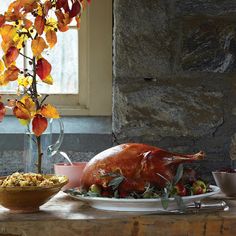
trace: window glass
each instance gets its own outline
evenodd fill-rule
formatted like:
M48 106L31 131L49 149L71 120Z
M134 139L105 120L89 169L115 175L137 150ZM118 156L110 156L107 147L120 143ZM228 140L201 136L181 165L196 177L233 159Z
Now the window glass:
M63 33L59 32L57 33L58 41L54 48L45 51L43 55L52 65L52 70L51 74L54 80L53 85L48 85L39 81L38 85L38 89L40 93L54 94L77 94L79 85L78 86L79 70L78 41L78 30L75 28L70 28L67 32ZM26 54L30 55L30 50L26 50L29 52Z

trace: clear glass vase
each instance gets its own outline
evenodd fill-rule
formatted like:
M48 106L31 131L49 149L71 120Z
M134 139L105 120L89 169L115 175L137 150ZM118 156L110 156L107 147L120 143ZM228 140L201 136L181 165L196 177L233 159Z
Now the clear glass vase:
M63 123L61 119L50 119L49 121L47 130L41 135L41 147L43 155L42 156L42 173L52 173L53 169L53 158L52 158L58 151L62 143L64 136L64 127ZM38 149L37 144L36 137L33 133L30 128L31 126L29 125L26 131L24 138L24 172L33 172L37 173ZM59 124L59 135L57 140L53 144L53 125L57 120Z

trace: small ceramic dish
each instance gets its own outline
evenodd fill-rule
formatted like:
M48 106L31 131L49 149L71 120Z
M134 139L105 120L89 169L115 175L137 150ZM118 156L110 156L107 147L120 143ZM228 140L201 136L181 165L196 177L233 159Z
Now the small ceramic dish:
M14 187L6 186L4 187L0 186L0 204L4 207L15 213L28 213L35 212L39 211L39 207L48 201L55 195L59 192L64 185L68 183L68 178L64 177L60 183L50 186L34 186ZM52 175L45 175L44 177L48 178L52 177ZM0 180L4 180L7 176L3 177L0 177Z
M218 187L220 187L221 191L227 196L231 197L235 197L236 195L236 173L232 172L222 171L215 171L211 173L213 174L213 176Z
M64 163L60 163L54 164L54 171L56 175L60 175L67 176L69 180L68 184L67 184L62 188L62 192L63 191L67 189L78 187L80 186L81 178L83 171L87 163L88 162L73 162L71 166L71 164Z

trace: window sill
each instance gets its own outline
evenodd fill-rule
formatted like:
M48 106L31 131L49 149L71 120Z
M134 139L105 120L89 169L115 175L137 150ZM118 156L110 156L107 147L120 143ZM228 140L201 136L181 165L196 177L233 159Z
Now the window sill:
M111 146L112 144L111 117L63 117L64 130L65 134L63 143L61 149L66 151L89 152L99 152ZM23 150L24 144L24 139L25 127L19 124L18 120L15 117L7 116L1 124L0 122L0 150L5 151L12 151ZM53 128L53 135L56 138L59 131L57 125Z

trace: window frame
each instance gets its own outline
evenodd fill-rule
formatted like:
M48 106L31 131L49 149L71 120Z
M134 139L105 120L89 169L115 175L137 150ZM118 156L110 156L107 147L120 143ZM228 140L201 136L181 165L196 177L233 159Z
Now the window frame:
M112 112L112 0L100 0L98 1L93 1L85 10L82 15L81 26L78 31L79 37L79 60L78 64L79 68L79 94L75 95L67 94L52 94L47 98L47 102L55 105L58 109L61 115L66 116L110 116ZM8 96L12 98L17 96L3 93L4 97ZM72 29L74 26L70 26Z

